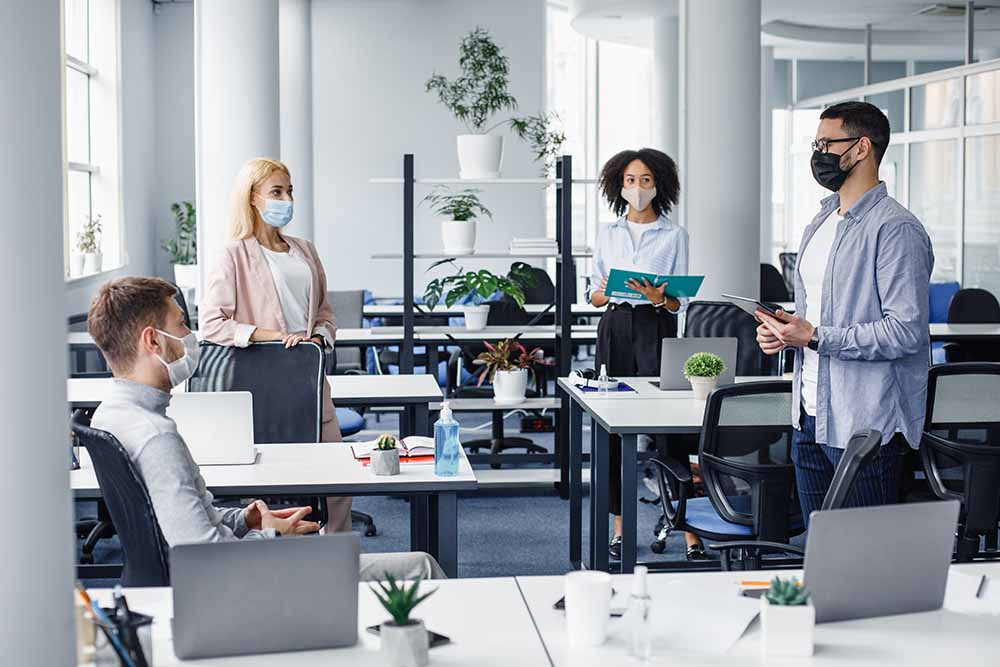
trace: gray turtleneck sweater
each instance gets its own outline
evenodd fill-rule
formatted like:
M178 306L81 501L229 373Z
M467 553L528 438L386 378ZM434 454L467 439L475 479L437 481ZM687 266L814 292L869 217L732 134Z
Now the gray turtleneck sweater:
M274 530L248 530L242 508L221 509L214 506L212 493L208 491L199 470L173 420L165 414L172 395L153 387L127 380L115 379L110 393L97 410L92 420L93 427L113 434L123 446L136 466L146 485L159 526L168 545L229 541L237 539L257 539L274 537Z

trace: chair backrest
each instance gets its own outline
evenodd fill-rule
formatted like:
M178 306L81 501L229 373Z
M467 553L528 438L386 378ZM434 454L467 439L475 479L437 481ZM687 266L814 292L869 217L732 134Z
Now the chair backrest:
M948 323L1000 323L1000 304L995 296L987 290L976 288L959 289L952 297L948 309Z
M767 302L787 302L792 300L789 290L781 273L773 265L765 263L760 263L760 300Z
M757 322L753 317L734 304L728 302L694 301L689 304L685 317L684 337L734 337L738 339L736 375L765 375L765 363L756 340Z
M307 341L287 350L281 342L256 343L244 348L219 346L203 342L198 370L188 383L188 391L249 391L253 396L254 439L256 444L319 442L321 425L323 385L325 379L323 350L316 343Z
M959 363L934 365L929 370L927 407L921 453L928 481L934 494L943 499L957 499L962 503L961 516L967 532L982 534L996 531L1000 512L1000 380L1000 363Z
M855 434L850 438L834 472L830 486L824 498L821 509L826 510L839 509L843 506L856 480L859 470L873 460L881 445L882 435L878 430L870 429Z
M141 586L168 586L170 582L168 548L159 527L149 494L142 478L124 448L112 434L91 428L83 413L76 413L72 421L72 428L79 442L86 448L92 462L103 499L119 537L123 555L122 585L130 587Z
M797 260L797 252L784 252L779 254L779 260L782 276L786 285L786 289L791 297L794 298L795 278L795 267Z
M700 471L713 506L727 522L753 527L753 538L768 541L787 542L791 524L802 516L795 492L795 475L791 457L791 410L792 382L784 380L729 384L718 388L709 397L706 406L699 448Z
M541 268L535 267L531 267L530 272L535 281L533 286L524 288L525 299L525 303L534 304L549 304L555 302L555 286L547 271Z
M192 328L192 322L190 317L188 305L185 297L183 291L178 285L173 284L175 291L174 298L183 313L185 325L190 329Z
M948 312L952 298L960 290L960 284L957 282L931 282L929 285L929 321L932 323L943 323L948 321Z
M361 328L363 323L364 290L346 290L342 291L328 291L328 299L334 312L335 320L339 327L350 328ZM361 349L357 347L338 348L335 354L328 354L327 374L342 373L348 370L363 370L362 355Z

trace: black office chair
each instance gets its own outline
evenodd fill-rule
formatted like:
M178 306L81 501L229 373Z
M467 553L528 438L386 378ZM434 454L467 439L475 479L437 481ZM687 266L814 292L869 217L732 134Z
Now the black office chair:
M959 289L952 297L949 305L947 320L948 324L977 324L1000 323L1000 304L995 296L987 290L975 288ZM945 358L947 363L964 362L1000 362L1000 346L990 342L969 341L971 342L952 342L944 344Z
M525 304L554 304L556 299L556 290L551 278L546 270L538 267L531 267L530 272L533 280L533 284L524 288ZM531 316L530 321L538 325L554 325L555 321L554 308L552 312Z
M1000 398L1000 363L961 363L935 365L929 369L926 421L920 450L924 469L930 488L939 499L959 499L961 506L957 531L955 560L963 562L979 557L997 557L998 522L1000 518ZM982 538L986 543L986 551L979 551Z
M695 301L689 304L685 317L684 338L707 337L733 337L738 339L736 376L768 375L773 367L773 360L767 358L761 353L756 338L757 321L753 317L731 302Z
M795 266L797 262L797 253L789 252L779 253L779 260L782 276L786 286L787 291L790 297L789 301L794 300L795 286Z
M765 302L775 303L793 301L790 292L781 273L772 264L760 263L760 299Z
M85 417L79 413L72 419L72 428L80 443L86 447L93 465L102 496L121 543L123 562L121 585L128 587L168 586L170 582L168 548L159 527L146 486L124 448L113 435L90 427Z

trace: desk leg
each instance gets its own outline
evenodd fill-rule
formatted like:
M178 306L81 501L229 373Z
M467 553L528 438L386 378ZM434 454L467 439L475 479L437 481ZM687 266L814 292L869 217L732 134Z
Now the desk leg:
M559 389L560 409L556 417L555 452L556 464L560 471L559 475L558 490L561 499L571 499L572 491L568 488L572 483L570 470L573 465L571 448L573 444L569 441L574 437L572 429L574 428L570 411L577 405L575 401L571 400L565 391ZM579 551L576 558L579 559Z
M436 507L436 528L432 537L436 553L432 552L448 577L453 578L458 577L457 564L458 538L457 511L457 493L442 493L434 496L433 503Z
M569 453L565 459L568 464L568 478L570 529L569 541L570 545L570 561L574 568L578 568L582 557L582 428L583 410L576 401L569 401L569 420L563 419L567 412L562 410L560 421L568 421L567 427L569 432Z
M622 445L621 469L622 481L621 485L623 521L621 571L624 574L632 573L636 562L637 536L637 436L633 434L622 435Z
M428 531L429 519L429 500L427 495L424 494L420 495L410 496L411 539L411 551L418 551L429 552L430 548Z
M437 344L427 344L425 347L425 351L427 362L427 366L424 373L432 375L432 377L437 378L438 376L438 368L440 359L439 354L439 348Z
M420 403L413 406L412 416L413 420L412 427L413 429L412 434L419 436L433 436L430 426L429 407L428 403Z
M594 420L592 429L595 433L594 446L591 457L591 480L592 514L591 546L593 569L607 572L609 568L608 516L609 512L609 433Z

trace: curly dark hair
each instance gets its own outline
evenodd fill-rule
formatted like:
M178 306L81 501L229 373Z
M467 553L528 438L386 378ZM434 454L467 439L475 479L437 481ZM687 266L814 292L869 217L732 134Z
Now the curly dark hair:
M680 192L680 186L677 167L673 159L661 151L650 148L643 148L639 150L626 150L620 152L608 160L601 172L599 183L602 192L612 211L619 216L627 212L628 204L621 194L625 168L636 159L642 161L652 173L657 193L651 203L652 210L658 215L668 214L677 203Z

